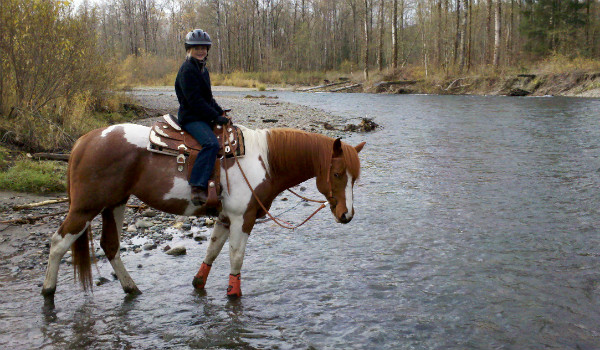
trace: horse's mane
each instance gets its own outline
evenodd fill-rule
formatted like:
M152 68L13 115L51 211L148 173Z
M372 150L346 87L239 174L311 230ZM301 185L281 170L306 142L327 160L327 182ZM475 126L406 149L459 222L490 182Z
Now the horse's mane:
M269 167L272 173L276 173L280 171L304 172L314 170L316 175L323 171L328 170L332 153L333 143L335 139L324 135L293 129L269 129L267 138L269 151L268 156ZM345 143L342 143L344 159L348 170L353 178L356 179L360 176L360 165L358 155L355 148Z

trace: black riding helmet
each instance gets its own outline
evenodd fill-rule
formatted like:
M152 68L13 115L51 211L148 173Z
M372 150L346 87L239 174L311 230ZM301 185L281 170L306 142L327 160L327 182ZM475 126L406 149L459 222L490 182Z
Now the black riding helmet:
M209 34L201 29L195 29L186 35L185 44L185 49L187 50L192 47L197 46L203 45L210 49L212 42L210 38Z

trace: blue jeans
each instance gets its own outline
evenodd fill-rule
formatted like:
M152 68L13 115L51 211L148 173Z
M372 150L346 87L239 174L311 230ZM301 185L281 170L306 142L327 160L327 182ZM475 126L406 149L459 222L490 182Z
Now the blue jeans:
M217 138L209 124L202 121L194 121L181 126L182 128L189 133L201 144L202 148L198 154L192 169L189 181L190 186L198 186L206 189L208 185L208 182L212 174L218 152L220 147Z

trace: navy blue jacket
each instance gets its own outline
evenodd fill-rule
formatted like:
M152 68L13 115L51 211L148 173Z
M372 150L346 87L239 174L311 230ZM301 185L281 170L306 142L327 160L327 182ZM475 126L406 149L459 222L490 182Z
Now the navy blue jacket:
M222 109L213 98L209 73L204 63L190 56L181 66L175 81L175 90L180 105L178 113L178 122L182 125L195 121L203 121L211 124L218 116L224 114Z

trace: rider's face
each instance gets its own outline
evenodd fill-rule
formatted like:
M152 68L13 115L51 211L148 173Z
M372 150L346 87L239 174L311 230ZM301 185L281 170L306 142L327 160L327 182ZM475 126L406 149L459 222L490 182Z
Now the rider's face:
M195 46L191 48L191 56L199 60L203 60L206 58L208 51L208 47L203 45L199 45L201 46Z

